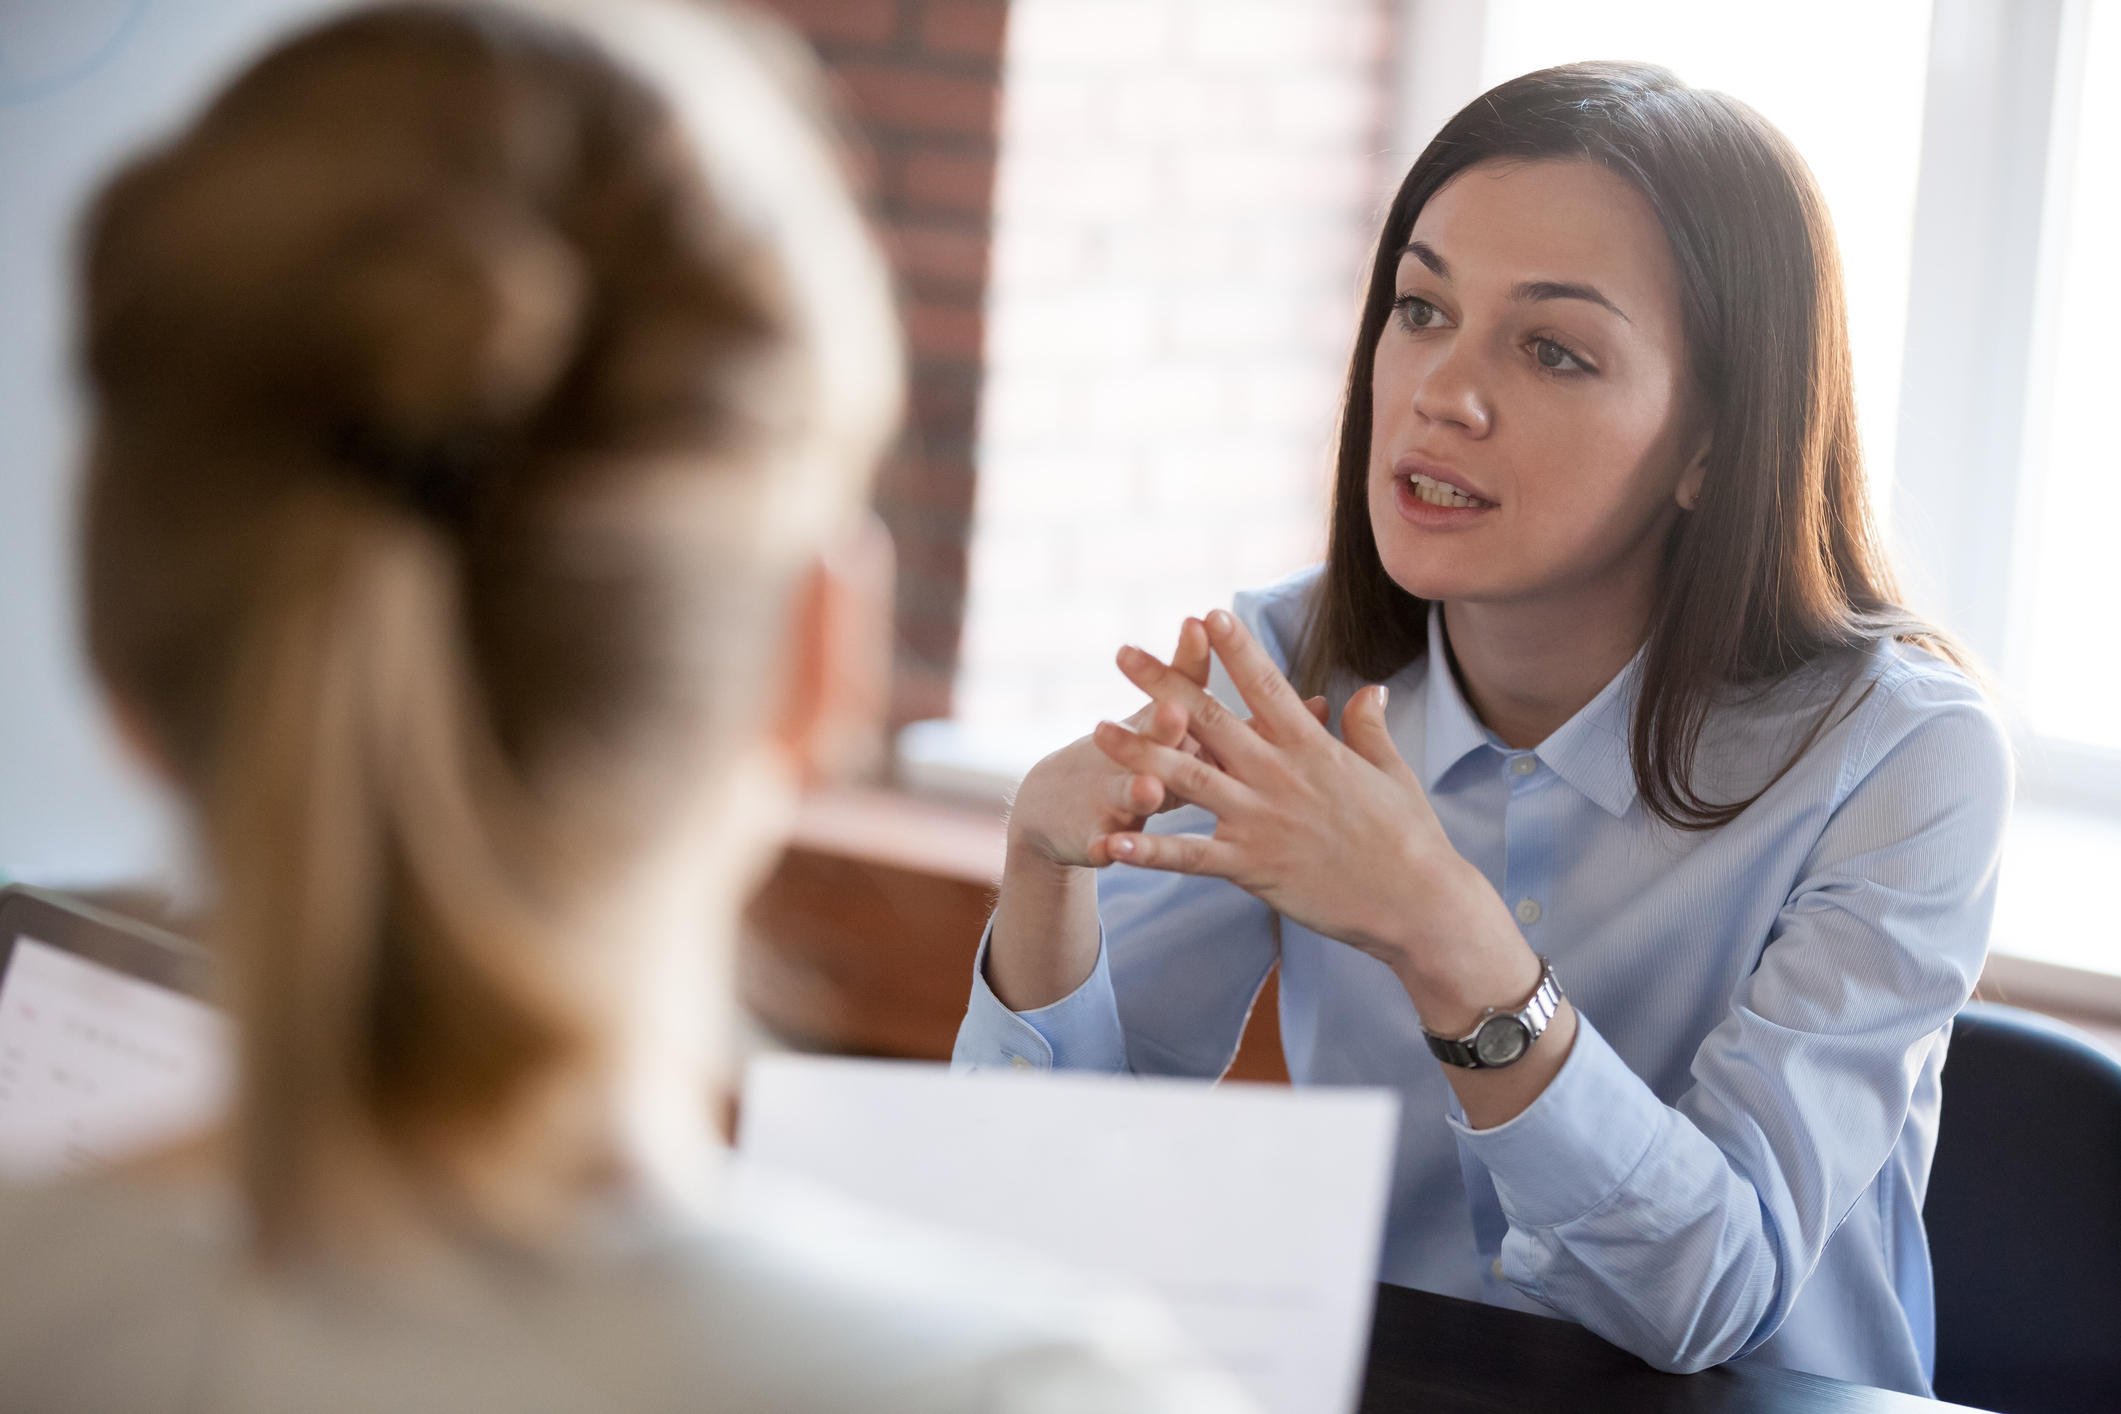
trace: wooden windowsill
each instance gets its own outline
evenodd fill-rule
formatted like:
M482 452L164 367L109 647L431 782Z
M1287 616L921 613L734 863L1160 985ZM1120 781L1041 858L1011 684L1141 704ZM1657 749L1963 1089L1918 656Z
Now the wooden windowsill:
M1006 849L1006 823L1000 811L942 802L877 788L852 788L816 793L803 802L791 844L797 848L970 883L992 885L1000 882Z

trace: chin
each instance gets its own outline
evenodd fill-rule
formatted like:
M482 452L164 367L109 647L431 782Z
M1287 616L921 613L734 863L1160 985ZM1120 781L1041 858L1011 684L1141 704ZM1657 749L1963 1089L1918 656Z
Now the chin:
M1463 557L1440 547L1379 544L1381 560L1387 576L1401 589L1422 599L1441 601L1483 598L1493 594L1498 587L1494 582L1493 567L1456 563Z
M1439 512L1425 506L1409 509L1400 505L1391 488L1372 485L1371 504L1373 537L1385 572L1401 589L1427 600L1447 600L1476 597L1495 588L1498 552L1509 548L1496 532L1502 528L1493 509L1469 520L1465 511Z
M1470 594L1453 581L1431 577L1406 576L1392 573L1388 568L1388 573L1396 585L1408 593L1426 601L1442 602L1480 597L1476 594Z

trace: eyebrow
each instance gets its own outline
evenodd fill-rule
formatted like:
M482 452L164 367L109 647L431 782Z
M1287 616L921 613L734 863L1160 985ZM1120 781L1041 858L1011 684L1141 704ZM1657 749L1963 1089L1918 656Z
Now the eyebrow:
M1510 297L1514 300L1532 302L1551 300L1579 300L1599 305L1627 322L1632 323L1626 314L1594 287L1586 284L1545 281L1521 282L1511 288Z
M1447 280L1451 278L1449 265L1439 253L1425 242L1416 240L1409 242L1400 253L1402 257L1412 255L1439 278Z
M1597 304L1627 322L1633 322L1620 308L1593 286L1581 283L1545 281L1525 281L1511 287L1510 298L1517 301L1534 302L1553 300L1576 300ZM1448 262L1431 245L1417 240L1408 243L1401 251L1402 256L1412 255L1440 279L1452 279Z

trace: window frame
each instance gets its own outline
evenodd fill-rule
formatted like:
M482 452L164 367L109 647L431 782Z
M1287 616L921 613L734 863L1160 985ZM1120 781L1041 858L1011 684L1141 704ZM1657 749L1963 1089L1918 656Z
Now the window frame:
M2035 803L2121 815L2121 753L2037 734L2021 710L2029 667L2025 625L2045 459L2048 366L2054 347L2090 0L1935 0L1913 244L1898 440L1888 518L1912 596L1963 640L1992 677L2018 747L2021 795Z

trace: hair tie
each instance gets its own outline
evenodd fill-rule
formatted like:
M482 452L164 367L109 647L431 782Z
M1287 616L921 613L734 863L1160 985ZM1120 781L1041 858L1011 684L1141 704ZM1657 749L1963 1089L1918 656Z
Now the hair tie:
M479 520L486 488L498 460L499 440L492 432L464 427L428 437L409 436L365 423L351 423L341 427L332 440L333 463L403 507L456 535L468 534Z

